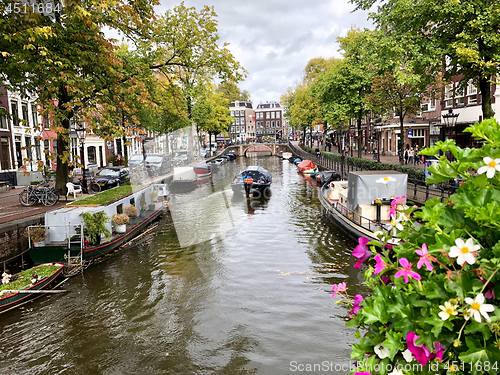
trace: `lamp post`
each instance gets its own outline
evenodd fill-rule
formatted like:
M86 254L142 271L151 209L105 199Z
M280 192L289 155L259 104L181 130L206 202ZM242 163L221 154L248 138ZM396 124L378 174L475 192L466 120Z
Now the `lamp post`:
M451 107L449 110L448 108L448 113L442 115L444 126L441 127L441 141L445 142L445 138L446 128L451 127L455 127L459 114L460 113L453 113L453 109Z
M142 145L143 163L143 168L147 175L148 178L149 176L149 170L147 169L146 162L146 158L145 143L147 134L144 133L140 135L140 137L142 141Z
M78 139L80 140L81 144L81 152L82 174L82 189L85 193L86 192L88 191L87 186L86 174L85 159L85 149L84 145L86 136L85 124L83 122L78 124L75 127L75 131Z

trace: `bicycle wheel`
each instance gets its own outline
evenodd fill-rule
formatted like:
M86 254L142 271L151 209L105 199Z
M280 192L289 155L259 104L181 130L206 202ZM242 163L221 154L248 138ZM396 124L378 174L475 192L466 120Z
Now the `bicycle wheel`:
M32 206L37 202L36 197L33 196L29 191L25 190L19 194L19 201L22 205L27 206Z
M57 204L57 198L55 194L53 192L47 191L44 195L42 199L43 204L46 206L53 206L56 202Z
M100 186L99 185L95 183L91 183L88 188L89 192L93 193L91 194L96 194L100 192L101 190Z
M60 194L59 190L53 188L52 190L51 188L51 192L56 196L56 204L60 199Z

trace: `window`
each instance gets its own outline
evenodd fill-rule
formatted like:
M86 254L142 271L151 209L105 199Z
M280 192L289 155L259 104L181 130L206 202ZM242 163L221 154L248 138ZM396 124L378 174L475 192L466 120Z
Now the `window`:
M19 126L18 108L18 104L17 101L11 101L11 114L14 127L15 126Z
M35 139L35 146L36 160L38 161L42 160L41 158L40 147L40 143L39 139Z
M270 122L268 121L266 121L266 128L269 128L270 124Z
M38 115L37 106L35 105L31 105L32 117L33 126L36 127L37 127L38 123Z
M274 119L275 117L275 112L271 112L271 118Z
M234 116L234 112L235 111L231 110L231 114L229 115Z
M236 120L235 124L238 125L240 124L240 118L238 117L234 120Z
M50 129L50 124L48 114L45 114L43 117L44 128L46 129Z
M29 126L29 122L28 107L27 103L22 103L21 108L22 106L22 118L24 121L24 126Z
M7 119L5 115L4 114L0 114L0 129L7 129ZM5 108L0 108L0 110L5 110Z
M244 110L240 110L240 116L244 116L245 115Z
M269 119L270 117L270 112L266 112L266 119Z
M271 121L271 126L273 129L275 125L275 121Z
M1 151L0 159L1 163L1 167L0 169L4 170L8 170L11 169L10 147L10 138L8 137L1 137L0 141L1 141L0 145Z
M32 156L31 139L31 137L25 137L26 151L27 158L31 161L33 159Z
M90 146L87 148L88 162L90 164L96 164L96 147L94 146Z
M452 84L450 85L445 86L445 108L449 108L453 106L453 86Z
M477 104L477 92L478 92L476 84L475 86L472 80L468 82L467 91L467 100L468 104Z
M280 120L276 121L276 127L278 127L279 129L280 125L280 121L278 121Z

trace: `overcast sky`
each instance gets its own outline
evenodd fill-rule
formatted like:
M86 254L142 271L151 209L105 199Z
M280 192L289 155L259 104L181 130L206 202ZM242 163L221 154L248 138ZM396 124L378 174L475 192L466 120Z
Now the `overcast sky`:
M185 0L185 5L199 10L205 5L213 6L218 16L220 41L230 43L229 48L235 57L249 73L247 79L239 84L240 89L249 91L255 109L260 102L280 101L281 94L301 80L304 68L309 60L316 57L340 57L336 40L337 36L344 36L351 26L372 28L371 22L367 20L367 13L359 11L351 13L355 7L346 0L249 0L245 1L223 0ZM161 0L161 7L157 10L163 13L181 2L172 0Z

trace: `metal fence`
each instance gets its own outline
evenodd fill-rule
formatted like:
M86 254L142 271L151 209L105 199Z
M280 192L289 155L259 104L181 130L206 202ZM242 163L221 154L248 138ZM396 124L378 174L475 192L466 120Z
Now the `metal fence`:
M421 179L415 179L408 178L408 183L407 188L408 194L408 198L417 202L422 203L430 199L440 197L442 202L445 198L449 198L453 191L453 186L449 183L443 183L428 185ZM339 172L346 180L349 172L356 171L362 171L364 169L348 164L346 156L346 162L341 163L325 157L321 155L319 156L309 153L300 148L294 146L293 144L289 143L289 147L295 155L302 159L311 160L317 165L327 170L331 170Z

